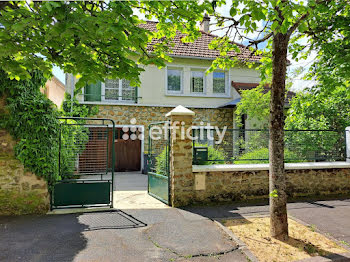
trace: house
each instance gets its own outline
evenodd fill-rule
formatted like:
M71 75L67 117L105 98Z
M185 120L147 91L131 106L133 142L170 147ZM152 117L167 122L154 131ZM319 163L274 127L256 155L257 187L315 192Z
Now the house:
M213 126L234 128L234 106L226 106L229 104L240 99L240 86L248 85L250 87L257 86L260 81L259 72L253 68L249 68L244 66L232 68L228 70L218 70L206 75L206 71L210 66L213 60L219 55L218 51L209 49L208 45L216 36L208 33L209 21L205 19L201 26L201 36L194 43L183 43L181 39L182 35L178 34L174 40L175 45L171 54L173 61L164 68L160 69L152 65L146 66L140 76L141 85L137 87L131 86L128 81L121 79L108 79L103 83L97 83L86 86L77 98L83 104L98 105L99 111L96 117L113 119L117 125L116 140L116 171L129 170L140 170L143 166L143 155L147 149L148 139L126 141L122 139L125 132L122 127L133 125L137 127L140 132L144 132L144 137L148 138L148 126L152 123L166 120L164 115L178 105L182 105L196 112L194 123L198 125L209 123ZM259 56L253 55L244 46L240 45L241 53L230 52L232 56L237 56L239 60L256 62L260 60ZM148 22L142 26L149 30L156 30L156 22ZM67 87L70 91L75 80L73 76L67 76ZM249 129L249 122L245 125ZM238 88L235 83L239 83Z
M65 86L59 79L54 76L51 79L46 82L45 87L40 90L42 93L46 95L46 97L50 99L53 103L57 105L58 109L61 106L64 99L65 90Z

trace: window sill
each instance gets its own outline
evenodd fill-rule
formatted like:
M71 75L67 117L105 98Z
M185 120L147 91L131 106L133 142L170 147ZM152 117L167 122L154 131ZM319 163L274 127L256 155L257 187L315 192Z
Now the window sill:
M214 94L210 94L192 93L188 94L174 93L166 93L165 96L169 96L184 97L195 97L212 98L231 98L231 96L227 94L221 95Z
M137 102L133 101L82 101L81 104L87 104L104 105L131 105L129 104L133 105L138 104Z

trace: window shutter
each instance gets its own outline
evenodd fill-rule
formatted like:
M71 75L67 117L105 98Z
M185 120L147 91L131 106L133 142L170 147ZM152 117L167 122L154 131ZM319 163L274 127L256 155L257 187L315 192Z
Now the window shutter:
M101 101L101 82L99 81L93 84L89 84L85 86L84 99L84 101Z

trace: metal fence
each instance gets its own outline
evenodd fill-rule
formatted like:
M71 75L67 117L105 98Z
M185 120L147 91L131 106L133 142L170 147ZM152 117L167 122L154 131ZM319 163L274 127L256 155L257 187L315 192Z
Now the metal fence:
M213 129L207 130L197 129L193 131L194 164L210 165L211 164L242 164L265 163L269 163L269 130L255 129L235 129L219 130ZM335 161L343 161L346 159L345 136L345 132L341 132L332 130L285 130L284 146L285 152L285 162L312 162ZM206 155L203 159L203 151L207 151Z

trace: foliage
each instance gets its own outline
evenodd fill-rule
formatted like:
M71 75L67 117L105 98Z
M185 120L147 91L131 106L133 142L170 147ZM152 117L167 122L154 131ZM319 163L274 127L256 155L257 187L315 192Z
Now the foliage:
M237 105L235 113L236 115L236 123L241 124L241 115L247 115L249 119L256 119L262 123L261 127L267 126L267 122L270 112L269 108L270 98L270 91L264 93L264 89L261 85L253 89L247 90L242 90L241 95L241 100Z
M45 84L46 80L41 73L37 72L32 73L30 80L23 80L19 81L13 80L9 80L5 72L1 71L0 84L1 94L7 96L7 106L10 116L5 124L6 129L18 140L15 150L17 158L24 164L24 166L37 175L43 177L48 181L57 178L58 172L57 158L58 152L58 148L57 141L59 124L57 119L58 112L54 104L41 93L39 88Z
M292 100L288 115L286 119L286 128L291 129L326 129L344 131L347 126L350 126L350 91L349 93L350 84L345 83L338 86L334 86L330 89L322 84L309 89L304 92L298 93L296 97Z
M168 150L167 146L166 148L164 148L160 154L156 157L156 161L155 168L157 174L168 176L169 169L169 164L170 164L168 160L170 160L166 157L169 156Z
M106 78L116 78L130 80L132 85L139 83L139 74L143 69L138 64L154 64L158 66L164 66L166 62L172 59L166 54L177 29L187 35L182 41L193 41L199 34L196 22L201 20L205 9L211 8L211 3L205 1L200 4L196 1L142 1L38 1L34 2L16 1L0 2L0 50L0 67L12 78L18 79L31 78L28 71L37 70L43 71L45 76L49 76L53 65L59 66L67 73L82 76L76 86L80 87L98 80L102 81ZM134 15L135 10L141 13L148 19L155 19L159 21L157 33L150 32L140 26L143 22L138 16ZM147 51L147 45L153 38L162 39L154 47L151 54Z
M318 85L298 94L292 101L286 121L286 129L298 129L305 130L309 129L326 130L334 130L334 132L327 131L321 132L298 132L291 136L286 141L286 147L292 147L297 143L303 145L304 155L310 154L306 152L314 152L316 159L323 160L344 160L345 144L344 131L346 127L350 125L350 115L349 111L350 105L350 99L349 86L345 83L339 86L334 86L328 90L322 83ZM292 144L289 146L288 143Z
M71 99L71 95L67 93L65 93L65 97L63 102L62 104L61 113L63 116L76 117L87 117L92 115L96 115L98 112L98 106L94 105L84 105L80 104L75 95L73 98L73 102Z
M238 159L234 161L234 164L252 164L265 163L269 163L269 152L268 148L261 148L246 153L237 158ZM299 162L303 162L303 161L297 154L287 149L285 151L285 161L286 163Z
M88 137L86 128L80 125L62 126L57 118L60 114L55 105L40 92L40 87L44 86L47 79L39 72L33 72L30 79L26 80L10 80L4 71L0 71L0 95L6 98L6 107L9 112L9 116L3 120L1 126L9 131L14 138L18 140L15 148L16 156L23 164L26 168L34 173L38 176L46 179L50 185L56 180L60 179L58 167L59 143L58 139L61 133L62 142L61 155L61 170L67 174L72 174L74 167L72 163L76 157L83 149ZM87 109L77 105L74 112L88 113Z

